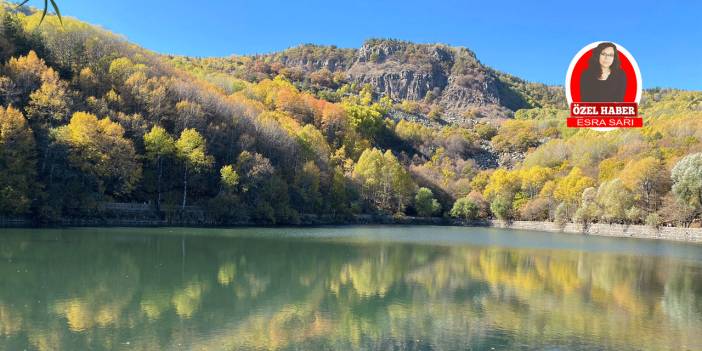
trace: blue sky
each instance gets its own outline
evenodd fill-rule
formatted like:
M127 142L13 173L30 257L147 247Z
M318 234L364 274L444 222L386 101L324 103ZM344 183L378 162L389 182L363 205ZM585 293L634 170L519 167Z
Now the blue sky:
M424 43L438 42L471 48L484 64L531 81L562 85L572 56L583 46L593 41L606 40L617 42L634 55L642 72L644 87L649 88L658 86L702 90L702 1L645 1L631 2L615 1L487 1L481 2L439 1L279 1L204 1L124 0L114 1L58 0L61 12L126 36L131 41L156 52L197 56L221 56L273 52L303 43L332 44L342 47L359 47L366 38L385 37ZM31 0L30 4L43 7L43 1Z

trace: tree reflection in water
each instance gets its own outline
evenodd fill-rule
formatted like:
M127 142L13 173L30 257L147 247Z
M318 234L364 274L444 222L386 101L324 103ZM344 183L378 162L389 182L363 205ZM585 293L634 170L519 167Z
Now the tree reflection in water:
M171 235L167 229L4 231L0 253L0 271L3 277L0 292L0 349L76 350L155 349L229 350L236 349L503 349L702 350L702 260L581 250L514 248L504 246L444 245L404 242L318 238L294 235L256 236L256 230L225 230L190 230L194 236ZM660 243L640 242L642 246Z

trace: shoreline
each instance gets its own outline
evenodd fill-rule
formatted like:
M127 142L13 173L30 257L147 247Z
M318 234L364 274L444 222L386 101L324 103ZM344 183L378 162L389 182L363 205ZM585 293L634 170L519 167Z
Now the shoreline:
M430 225L476 227L490 227L503 229L526 230L571 234L672 241L692 243L702 243L702 228L666 227L655 228L647 225L592 223L585 225L578 223L567 223L561 227L556 222L538 221L469 220L438 217L396 217L384 215L359 215L345 219L328 216L302 215L298 224L270 224L258 223L251 221L219 224L203 220L197 221L179 221L144 219L92 218L81 218L65 219L52 225L39 225L29 218L0 218L0 229L7 228L55 228L78 227L185 227L235 228L240 227L296 227L334 225L366 225L370 224L391 225Z
M578 223L567 223L562 227L553 222L529 221L513 221L509 223L497 220L491 220L491 227L506 229L531 230L546 232L556 232L568 234L575 234L592 236L613 237L671 241L691 243L702 243L702 228L666 227L660 227L656 228L645 225L635 225L596 223L592 223L585 225Z

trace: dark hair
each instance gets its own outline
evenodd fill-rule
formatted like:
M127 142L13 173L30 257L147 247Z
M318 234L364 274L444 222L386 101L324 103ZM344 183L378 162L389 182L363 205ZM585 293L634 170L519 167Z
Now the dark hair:
M588 63L588 67L584 73L590 77L597 79L602 75L602 70L599 61L600 56L602 51L611 46L614 50L613 64L610 67L610 75L614 76L622 73L620 66L620 60L618 55L618 51L615 44L610 42L603 42L593 49L592 54L590 58Z

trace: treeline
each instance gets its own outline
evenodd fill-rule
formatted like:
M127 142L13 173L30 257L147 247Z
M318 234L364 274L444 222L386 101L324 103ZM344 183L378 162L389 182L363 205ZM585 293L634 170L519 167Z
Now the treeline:
M520 153L525 157L512 168L480 171L470 182L471 193L457 201L450 212L454 216L468 218L484 218L492 216L502 219L549 220L564 223L568 221L647 224L652 226L669 225L688 226L700 217L702 210L702 118L702 93L655 89L645 93L641 110L645 127L640 129L628 129L606 132L566 129L563 124L567 111L548 109L519 110L516 115L517 119L505 121L492 141L492 146L502 153Z
M0 86L2 133L0 214L7 216L27 215L46 223L65 217L96 216L101 202L151 202L156 210L187 209L194 204L223 223L246 220L268 223L295 223L302 213L328 214L341 217L361 213L415 213L414 197L418 187L407 171L408 153L388 151L392 147L411 148L395 136L388 115L391 105L387 99L374 102L368 88L355 87L341 103L330 103L298 90L284 76L246 84L232 95L171 66L154 55L101 30L66 17L61 28L56 18L48 18L37 28L40 13L16 13L6 8L2 15L3 50Z
M605 133L565 128L566 111L558 108L554 95L532 97L530 104L554 100L543 107L517 110L514 118L494 125L476 115L470 128L442 123L426 105L374 95L372 86L355 84L336 74L307 74L294 79L286 66L251 59L236 67L236 74L201 65L204 61L168 59L144 50L112 34L70 18L64 18L62 26L49 16L39 28L40 13L17 12L5 6L2 11L2 36L0 42L0 216L30 216L40 222L50 222L67 217L92 217L99 215L102 202L150 203L157 212L185 215L192 209L204 210L216 222L297 223L302 214L321 214L345 218L361 213L592 222L596 221L688 225L700 215L701 98L701 93L658 89L646 92L641 108L646 128ZM319 48L288 57L308 60L315 55L336 55L337 51ZM516 98L529 101L529 92L539 90L513 77L508 77L521 87Z

